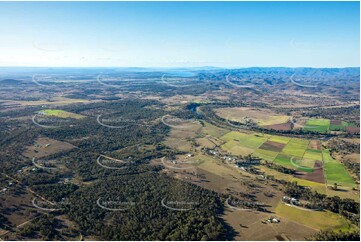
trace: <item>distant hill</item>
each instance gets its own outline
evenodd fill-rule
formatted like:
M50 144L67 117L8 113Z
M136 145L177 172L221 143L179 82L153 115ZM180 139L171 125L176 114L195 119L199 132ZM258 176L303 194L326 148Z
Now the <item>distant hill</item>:
M10 79L2 79L4 80L0 80L0 84L3 85L10 85L23 84L24 82L20 80Z

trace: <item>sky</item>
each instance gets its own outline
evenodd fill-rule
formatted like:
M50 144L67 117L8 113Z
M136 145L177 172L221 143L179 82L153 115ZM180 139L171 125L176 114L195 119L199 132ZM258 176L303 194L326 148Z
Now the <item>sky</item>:
M0 66L87 67L188 67L211 66L235 68L242 67L360 67L360 9L359 2L0 2Z

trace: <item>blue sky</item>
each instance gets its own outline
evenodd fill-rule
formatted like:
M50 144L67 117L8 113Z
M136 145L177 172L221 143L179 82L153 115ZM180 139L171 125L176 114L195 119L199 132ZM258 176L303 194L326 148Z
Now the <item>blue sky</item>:
M198 66L245 67L255 66L324 67L360 66L360 11L359 2L12 2L0 2L0 66L86 66L90 67L101 66L181 67Z

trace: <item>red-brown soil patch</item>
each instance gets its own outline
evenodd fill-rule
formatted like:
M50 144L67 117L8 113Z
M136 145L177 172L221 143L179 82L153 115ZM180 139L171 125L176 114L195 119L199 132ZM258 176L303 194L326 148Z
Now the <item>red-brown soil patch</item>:
M297 174L296 176L302 179L303 179L319 183L325 183L323 168L323 165L321 161L316 161L314 167L314 171L309 173L305 172L299 172L298 176Z
M285 144L280 143L272 141L265 141L267 142L263 143L261 147L258 147L261 149L268 150L272 151L281 152L285 145Z
M278 124L264 126L264 128L269 129L284 131L291 130L292 128L292 124L290 122L286 122L288 123Z
M331 120L330 123L332 125L342 125L342 121L340 120Z
M317 150L321 150L321 142L318 140L311 140L309 144L308 148Z
M350 133L355 134L359 134L360 132L360 128L359 127L355 127L347 126L346 129L347 132Z

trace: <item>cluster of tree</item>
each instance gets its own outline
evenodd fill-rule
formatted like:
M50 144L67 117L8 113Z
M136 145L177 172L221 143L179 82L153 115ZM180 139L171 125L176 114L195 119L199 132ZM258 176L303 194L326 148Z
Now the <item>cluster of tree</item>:
M222 222L215 214L222 212L222 203L217 194L194 185L175 180L163 174L149 173L136 175L126 175L119 177L113 176L106 178L101 182L79 189L68 197L72 206L68 206L66 212L70 218L78 223L83 234L96 235L102 240L217 240L226 236Z
M52 214L43 214L33 220L30 224L20 229L19 235L23 238L20 239L26 239L30 238L38 240L43 240L47 241L52 240L62 241L67 240L74 240L79 234L76 228L65 225L58 219Z
M359 153L360 151L360 144L353 143L346 140L336 138L330 139L327 143L327 148L330 149L331 154L332 152L346 154L355 153Z
M29 171L18 176L18 180L20 180L23 185L34 187L37 185L47 184L51 184L55 183L59 181L60 175L57 173L52 173L45 170L34 168L38 170L33 171Z
M171 150L160 143L170 131L168 126L154 119L167 114L161 109L152 109L147 107L160 104L153 101L133 100L120 100L116 101L84 105L80 104L65 107L64 110L85 115L86 119L77 120L73 127L65 125L55 129L44 129L35 125L8 134L0 140L0 144L13 156L14 164L5 159L1 167L12 166L19 163L23 147L33 144L39 135L71 143L78 147L71 150L59 152L42 159L53 160L64 165L66 169L46 170L38 168L34 171L27 171L16 176L23 184L29 186L35 191L49 200L56 202L66 199L62 210L52 212L56 214L64 214L79 225L83 234L88 235L94 235L106 240L212 240L226 238L231 232L230 228L226 234L224 223L216 215L222 212L222 203L217 194L187 183L183 183L160 173L161 167L148 164L149 160L169 154ZM49 240L61 238L56 229L57 222L50 217L34 221L34 226L27 229L23 234ZM112 129L98 125L96 118L100 113L110 119L120 117L126 120L136 120L146 121L148 125L141 125L131 124L123 129ZM125 159L131 157L133 161L126 169L117 170L105 168L96 163L100 153L118 159ZM132 201L136 204L125 211L110 211L97 205L97 199L107 202L117 202ZM59 183L60 179L66 177L76 176L83 181L93 181L82 188L72 184ZM190 118L195 117L194 111L185 109L179 113L173 113L179 117ZM175 206L175 211L162 205L163 198L170 208ZM33 163L29 161L21 164L31 167ZM12 170L9 174L16 174L16 170Z
M55 228L58 221L53 215L49 215L45 214L37 218L33 221L32 222L30 226L28 226L21 230L20 235L26 237L33 237L38 236L43 240L60 240L59 234L57 230Z
M78 186L74 184L41 184L43 185L39 185L33 186L34 191L39 192L37 193L41 194L48 199L55 202L58 202L65 198L72 193L78 189Z
M266 161L265 160L264 165L267 167L275 170L286 174L290 174L293 175L297 173L298 172L294 169L287 168L281 165L278 165L272 162L271 163Z
M6 230L7 229L10 227L10 222L3 214L3 210L5 209L1 203L0 204L0 229Z
M352 174L356 175L359 180L360 178L360 163L356 163L348 159L347 159L343 161L343 163L348 170L351 171Z
M359 230L351 231L338 231L338 232L330 230L323 230L311 236L307 237L306 236L306 240L313 241L360 241L360 232Z

